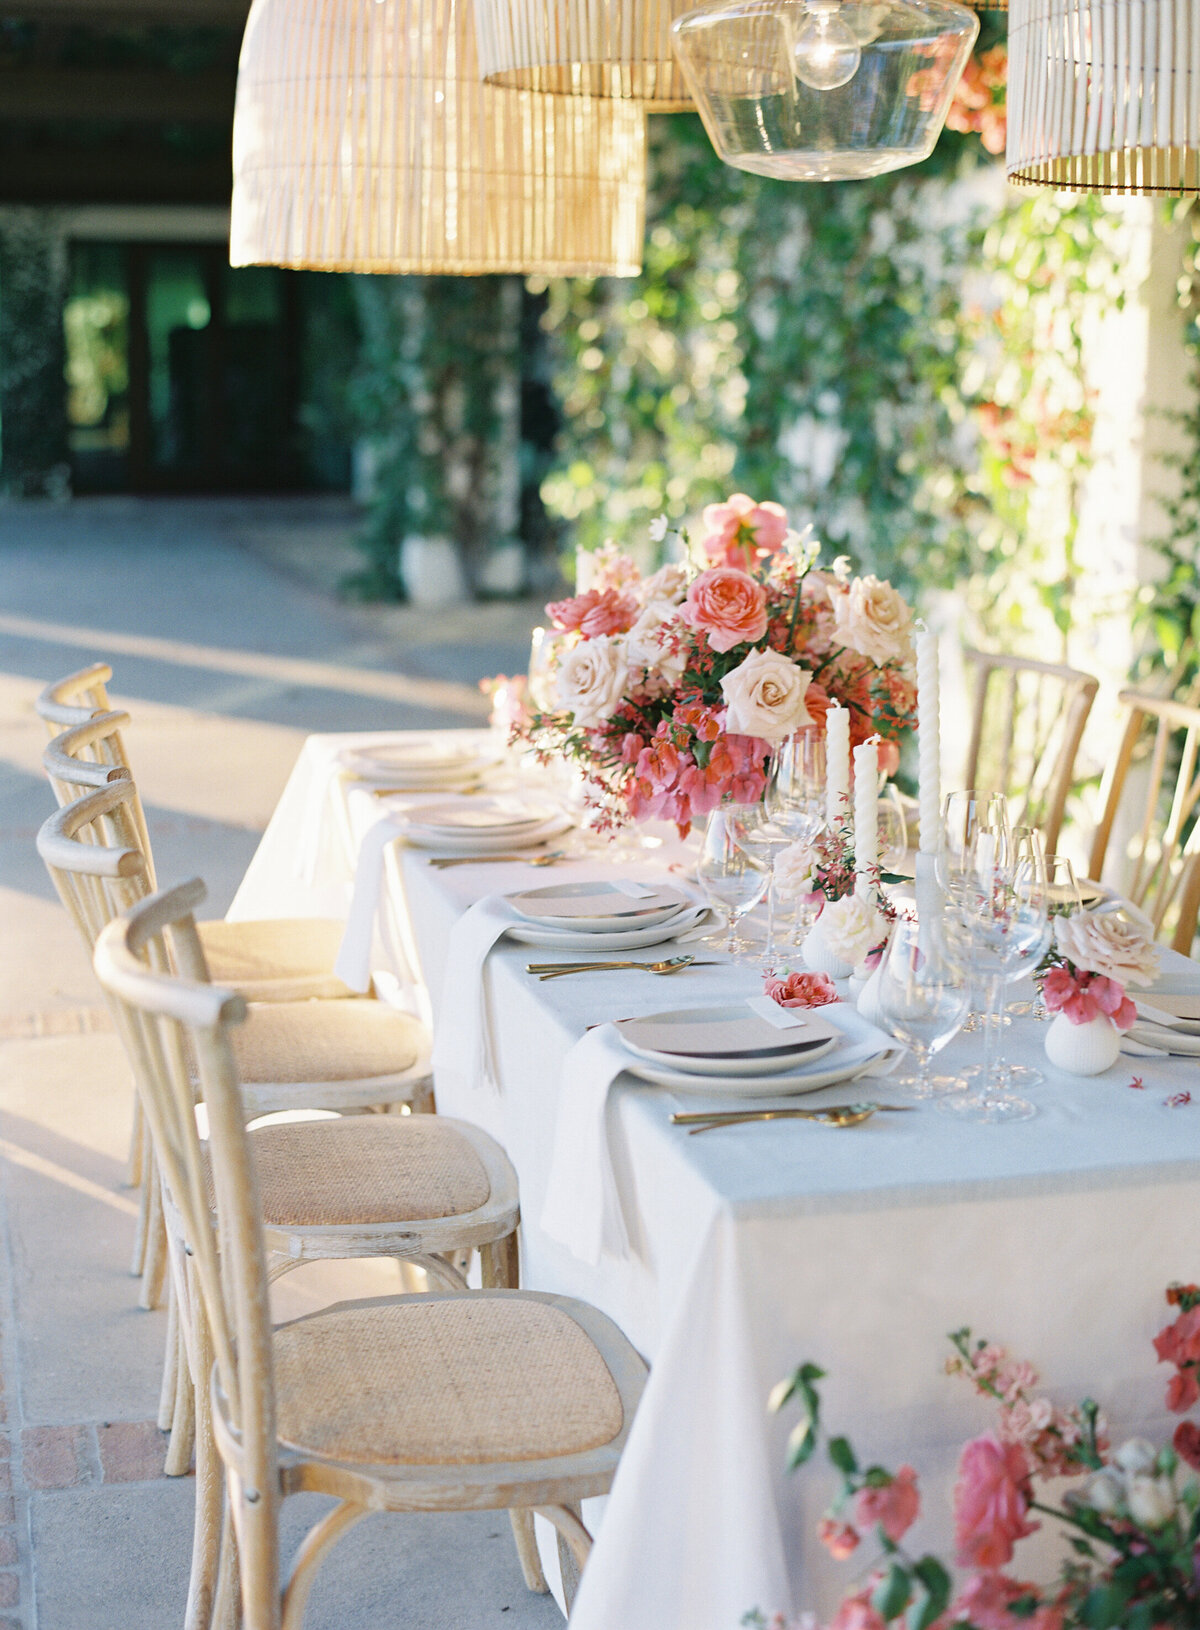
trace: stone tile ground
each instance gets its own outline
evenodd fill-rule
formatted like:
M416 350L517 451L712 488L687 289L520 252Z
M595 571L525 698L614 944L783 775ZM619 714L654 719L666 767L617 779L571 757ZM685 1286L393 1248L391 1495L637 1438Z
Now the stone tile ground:
M0 508L0 1630L164 1630L182 1620L190 1543L192 1481L162 1476L165 1441L155 1425L165 1315L140 1311L128 1269L136 1207L122 1180L131 1102L127 1071L85 955L33 850L37 829L52 805L38 762L45 735L31 708L41 682L98 658L114 661L114 697L136 720L126 739L149 812L161 880L204 875L214 916L226 908L307 730L474 722L481 717L478 677L522 665L535 606L469 607L438 619L404 609L339 606L328 588L353 563L347 511L333 504L104 501L59 506L23 504ZM371 1519L353 1531L325 1565L313 1594L306 1630L542 1630L563 1622L552 1602L524 1591L504 1518L484 1515ZM339 1298L399 1289L395 1268L379 1263L306 1268L277 1286L277 1312L285 1318ZM294 1540L321 1504L311 1495L289 1503L286 1534Z

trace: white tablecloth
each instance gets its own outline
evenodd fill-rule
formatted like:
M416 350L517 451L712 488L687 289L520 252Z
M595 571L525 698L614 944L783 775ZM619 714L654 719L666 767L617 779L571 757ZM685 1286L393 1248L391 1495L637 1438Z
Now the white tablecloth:
M988 1424L987 1411L942 1372L947 1332L966 1323L1033 1361L1062 1402L1090 1393L1105 1402L1116 1431L1166 1436L1163 1383L1148 1340L1164 1321L1163 1287L1200 1269L1200 1073L1195 1060L1121 1059L1105 1076L1083 1081L1054 1072L1040 1051L1040 1027L1019 1021L1007 1032L1009 1056L1045 1068L1037 1119L1006 1126L963 1125L926 1108L843 1131L786 1121L689 1137L668 1122L676 1097L625 1078L610 1098L609 1149L632 1236L630 1255L586 1266L540 1232L563 1057L589 1023L756 990L754 972L723 965L665 980L615 973L538 983L523 971L531 952L502 941L490 959L498 1090L463 1086L438 1098L443 1111L475 1120L505 1144L521 1178L523 1282L584 1297L611 1315L652 1363L651 1378L571 1617L575 1630L733 1630L747 1608L831 1610L854 1571L829 1562L812 1535L832 1483L820 1465L788 1479L782 1471L787 1421L768 1418L764 1402L771 1384L805 1358L826 1368L826 1417L874 1461L911 1461L923 1474L927 1513L913 1539L945 1544L947 1499L956 1445ZM356 843L375 815L361 790L348 799L334 772L336 747L369 738L310 738L231 911L233 917L346 911ZM439 873L418 850L401 850L385 894L392 939L377 954L403 981L417 970L396 965L397 944L407 944L433 993L433 1013L456 1022L479 1004L445 975L445 948L456 917L481 895L527 884L534 874L522 866L471 866ZM950 1069L977 1056L978 1042L963 1036L941 1058ZM554 879L598 874L594 860L556 869ZM1172 975L1200 987L1200 969L1175 958ZM1191 1087L1198 1102L1173 1109L1166 1098Z

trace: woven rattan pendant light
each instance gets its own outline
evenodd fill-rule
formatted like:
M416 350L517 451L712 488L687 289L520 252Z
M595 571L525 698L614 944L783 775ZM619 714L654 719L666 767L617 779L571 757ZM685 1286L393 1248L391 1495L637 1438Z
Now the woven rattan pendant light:
M242 48L236 100L230 261L234 265L265 264L324 270L429 274L542 273L548 275L637 275L641 264L645 190L645 126L640 104L546 96L489 88L480 81L470 0L253 0Z
M1200 7L1195 0L1014 0L1009 16L1007 173L1011 182L1093 192L1195 194L1200 192Z
M537 91L643 101L648 111L674 111L694 106L670 43L670 23L696 0L474 0L480 65L489 83Z

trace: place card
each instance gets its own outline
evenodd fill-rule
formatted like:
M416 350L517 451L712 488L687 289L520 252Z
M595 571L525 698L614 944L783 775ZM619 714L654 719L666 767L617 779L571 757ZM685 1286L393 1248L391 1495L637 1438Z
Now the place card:
M747 998L747 1007L755 1014L780 1030L812 1028L814 1013L820 1009L785 1008L768 996L761 995ZM829 1028L822 1019L821 1024L823 1033Z

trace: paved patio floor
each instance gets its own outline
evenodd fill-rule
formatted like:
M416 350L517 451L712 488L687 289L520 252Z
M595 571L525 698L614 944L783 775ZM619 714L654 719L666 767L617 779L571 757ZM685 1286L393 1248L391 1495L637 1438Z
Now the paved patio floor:
M478 677L523 666L535 605L472 606L444 615L338 604L329 588L353 563L350 511L336 502L98 501L0 506L0 1299L0 1630L166 1630L182 1621L190 1541L192 1480L163 1477L164 1439L154 1426L165 1315L139 1311L128 1267L136 1208L121 1179L131 1111L129 1077L88 962L33 849L36 830L53 805L38 762L45 735L31 702L44 681L101 658L114 664L113 700L134 716L126 740L148 811L160 879L206 878L212 916L223 914L307 731L471 723L483 718ZM540 1630L563 1622L553 1602L525 1591L503 1515L374 1518L355 1529L322 1569L305 1630ZM330 1300L400 1288L392 1264L328 1265L296 1272L278 1288L278 1314L286 1318ZM310 1495L291 1503L288 1524L297 1533L319 1504Z

